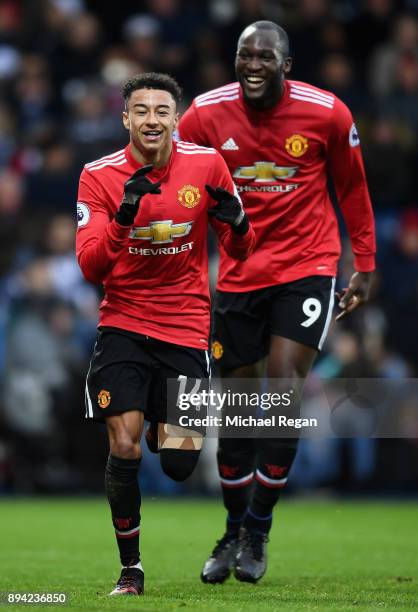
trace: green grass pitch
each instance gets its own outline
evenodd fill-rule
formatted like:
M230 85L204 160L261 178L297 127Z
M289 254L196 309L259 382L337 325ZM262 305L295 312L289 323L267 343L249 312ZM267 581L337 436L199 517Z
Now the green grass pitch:
M233 578L223 585L203 585L198 577L203 562L223 530L224 515L220 502L185 500L144 500L142 515L142 557L146 577L144 598L111 598L107 596L119 574L119 567L106 500L4 500L0 502L0 592L68 592L69 602L66 606L38 606L38 609L119 610L131 609L169 611L174 610L227 611L290 610L379 610L418 609L418 503L382 503L310 502L298 501L282 502L277 509L269 549L269 569L263 580L256 585L239 583ZM29 605L5 606L11 610L28 610Z

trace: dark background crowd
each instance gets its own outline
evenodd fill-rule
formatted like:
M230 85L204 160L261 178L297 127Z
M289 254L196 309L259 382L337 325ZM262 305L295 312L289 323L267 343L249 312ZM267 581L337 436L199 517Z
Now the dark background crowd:
M151 70L167 72L177 78L184 90L183 111L197 94L234 80L233 64L238 35L247 24L260 19L272 19L288 30L294 62L291 77L333 91L351 108L360 133L369 186L376 215L378 246L378 267L370 303L343 323L334 326L312 377L408 379L418 374L418 0L299 0L151 0L110 3L81 0L0 0L0 493L100 492L106 445L103 427L83 423L84 380L95 335L100 291L84 282L74 257L75 207L78 179L83 164L126 146L127 134L121 123L121 84L133 74ZM290 483L291 491L319 490L372 494L418 494L418 439L411 434L407 439L339 438L303 441ZM162 477L158 464L147 454L142 469L143 488L153 493L187 491L204 494L217 491L213 440L209 440L197 474L182 490ZM353 266L346 237L338 284L345 287ZM418 435L418 419L411 411L404 427ZM215 245L211 247L212 278L216 273Z

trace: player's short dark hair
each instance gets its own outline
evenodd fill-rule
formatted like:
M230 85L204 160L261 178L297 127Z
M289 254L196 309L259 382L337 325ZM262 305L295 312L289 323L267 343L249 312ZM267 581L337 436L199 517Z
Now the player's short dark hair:
M265 20L260 20L249 25L254 27L258 30L266 30L275 31L279 37L281 50L285 56L289 56L289 38L287 32L280 26L274 22ZM247 28L243 31L245 32ZM240 40L242 36L241 33Z
M122 87L122 95L126 104L130 97L133 91L140 89L155 89L167 91L172 95L176 103L178 105L182 97L182 90L177 82L174 78L167 74L152 72L144 73L131 77Z

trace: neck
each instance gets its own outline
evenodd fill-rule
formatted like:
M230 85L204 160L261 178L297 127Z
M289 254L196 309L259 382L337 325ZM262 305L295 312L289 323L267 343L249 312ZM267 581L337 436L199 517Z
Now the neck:
M161 168L167 165L172 151L172 141L169 142L168 146L161 150L153 152L140 150L131 140L131 152L136 161L142 165L146 165L151 164L157 169Z
M247 105L251 107L255 110L262 111L269 110L275 107L279 103L283 96L285 88L284 81L281 81L277 90L271 92L271 94L266 97L262 99L257 100L253 100L245 97L245 92L244 95L244 99Z

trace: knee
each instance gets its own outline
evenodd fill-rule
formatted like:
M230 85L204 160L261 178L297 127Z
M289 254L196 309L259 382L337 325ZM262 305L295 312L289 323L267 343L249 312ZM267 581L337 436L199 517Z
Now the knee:
M160 461L163 472L172 479L179 482L183 481L191 475L197 464L200 453L198 450L183 450L167 448L167 449L160 449Z
M141 451L140 447L139 442L134 440L128 435L120 435L114 437L110 444L110 451L112 455L118 457L122 459L141 459Z

